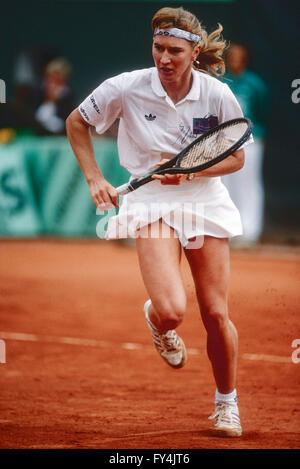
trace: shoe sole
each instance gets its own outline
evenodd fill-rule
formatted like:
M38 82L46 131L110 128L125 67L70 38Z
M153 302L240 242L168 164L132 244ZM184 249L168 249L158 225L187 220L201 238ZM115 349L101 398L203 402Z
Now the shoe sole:
M231 438L236 437L240 437L242 434L242 429L238 429L220 428L213 428L212 433L214 436L223 437L227 437Z

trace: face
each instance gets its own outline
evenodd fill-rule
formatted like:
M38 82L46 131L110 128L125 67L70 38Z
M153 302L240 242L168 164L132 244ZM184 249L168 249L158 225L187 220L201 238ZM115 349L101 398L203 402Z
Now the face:
M57 72L54 72L47 74L44 80L44 84L47 98L51 101L55 101L58 97L61 92L61 88L66 82L65 76L61 73Z
M236 45L237 46L233 46L228 50L227 55L227 61L226 61L228 69L234 74L238 75L246 68L247 62L247 54L244 48Z
M200 46L193 47L192 43L184 39L169 36L167 37L158 35L154 36L152 50L153 58L159 74L160 79L164 83L176 82L190 76L192 64L197 57L200 51Z

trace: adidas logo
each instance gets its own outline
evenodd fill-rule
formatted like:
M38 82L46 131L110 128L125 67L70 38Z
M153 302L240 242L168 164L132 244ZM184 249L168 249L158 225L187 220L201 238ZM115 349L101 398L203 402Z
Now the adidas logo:
M156 116L152 116L151 112L149 115L145 115L145 117L148 121L152 121L156 119Z

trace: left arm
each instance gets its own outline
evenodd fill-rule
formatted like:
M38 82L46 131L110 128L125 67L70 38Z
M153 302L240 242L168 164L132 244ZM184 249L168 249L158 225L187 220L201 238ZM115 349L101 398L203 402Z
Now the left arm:
M195 174L196 177L215 177L233 173L241 169L244 165L244 149L239 149L231 155L215 165L200 172Z
M243 168L244 162L244 149L239 149L231 155L215 165L202 171L195 173L195 177L215 177L233 173ZM162 184L169 184L176 185L180 184L183 179L186 179L187 175L185 174L177 174L173 175L169 174L163 175L153 175L152 178L155 179L160 180ZM161 165L168 160L164 159L158 164Z

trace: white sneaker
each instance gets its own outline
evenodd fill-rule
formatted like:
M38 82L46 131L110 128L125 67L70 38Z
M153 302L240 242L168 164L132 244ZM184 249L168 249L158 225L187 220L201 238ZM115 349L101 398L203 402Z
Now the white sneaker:
M148 310L151 304L151 300L148 300L144 306L144 310L147 323L151 332L154 344L157 350L160 355L171 367L176 368L180 368L184 366L187 360L187 354L185 346L183 341L178 335L175 330L170 330L166 332L161 332L156 329L152 324L149 318Z
M213 429L213 433L218 436L229 437L238 437L242 435L242 429L240 421L239 412L237 404L233 404L222 402L217 402L215 411L208 419L216 419Z

